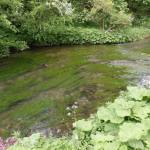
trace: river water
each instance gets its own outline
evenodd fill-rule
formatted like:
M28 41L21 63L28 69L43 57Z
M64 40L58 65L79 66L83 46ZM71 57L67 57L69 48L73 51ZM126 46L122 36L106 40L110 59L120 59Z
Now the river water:
M14 131L20 131L25 135L37 132L41 132L47 135L55 135L59 136L63 134L69 133L73 121L77 119L86 118L91 114L95 112L99 106L109 101L111 101L118 95L120 91L125 89L127 85L136 85L143 76L150 75L150 39L146 39L141 41L126 44L112 45L79 46L65 46L49 48L35 48L18 54L14 54L7 58L0 60L0 136L7 136Z

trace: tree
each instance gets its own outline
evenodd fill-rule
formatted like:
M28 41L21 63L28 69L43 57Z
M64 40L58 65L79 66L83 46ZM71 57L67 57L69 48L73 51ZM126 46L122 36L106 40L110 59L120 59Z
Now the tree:
M130 25L132 22L132 15L128 13L127 12L127 6L125 2L123 1L122 1L124 5L118 5L118 2L120 1L106 0L93 0L93 6L91 10L91 14L92 14L94 20L96 20L103 29L112 29L117 27L121 27ZM122 6L126 7L124 9L120 9L124 7Z
M65 0L60 1L58 0L38 0L40 1L34 0L0 0L0 56L7 56L12 48L23 50L23 49L27 48L26 42L24 42L24 40L31 43L33 39L32 40L32 36L27 37L29 36L27 35L38 35L38 31L39 32L43 31L48 28L52 25L63 24L65 24L66 18L71 15L73 11L71 3L69 3ZM30 41L27 40L29 39Z
M0 56L7 56L9 53L9 48L13 48L22 50L23 49L27 47L25 42L18 39L20 38L17 37L18 31L19 33L18 26L20 25L19 21L21 17L22 3L18 0L1 0L0 3Z
M150 7L150 0L127 0L128 4L128 5L130 9L134 14L134 15L138 16L136 15L140 16L139 15L141 16L144 15L149 15Z

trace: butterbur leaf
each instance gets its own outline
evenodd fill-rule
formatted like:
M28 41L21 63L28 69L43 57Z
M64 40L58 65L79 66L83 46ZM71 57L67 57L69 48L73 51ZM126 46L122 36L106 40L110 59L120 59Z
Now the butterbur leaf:
M120 126L119 137L120 141L125 142L132 140L140 140L141 137L147 134L147 130L146 130L144 125L140 123L124 123L124 124Z
M148 89L141 87L127 87L128 93L127 93L129 97L130 97L136 100L142 100L144 96L145 97L149 97L150 95L150 89Z
M91 135L91 138L94 143L104 142L108 141L112 141L116 138L114 136L110 135L106 135L102 133L98 132L97 134L93 135Z
M74 130L73 133L73 137L72 135L73 139L77 140L84 139L85 135L85 133L81 131L78 130Z
M74 123L73 126L77 129L78 129L82 131L91 131L92 129L92 122L91 121L87 121L83 119L84 120L80 120Z
M124 119L121 117L117 117L119 116L116 115L112 116L111 120L110 118L111 123L115 123L118 124L122 123Z
M97 113L98 119L106 121L109 121L113 123L121 123L124 119L120 117L119 118L115 112L116 111L111 108L109 108L101 107L98 111Z
M145 119L147 116L148 118L148 116L150 113L150 105L145 104L143 107L142 103L138 102L140 103L135 103L137 104L133 107L132 112L133 110L133 115L142 119Z
M144 124L145 130L149 131L147 130L150 130L150 118L149 118L142 120L142 122L143 126Z
M105 123L104 130L107 134L108 133L113 134L113 135L118 133L119 128L118 125L119 124L108 123L106 125Z
M120 145L120 143L118 142L113 142L111 143L106 143L104 146L104 150L118 150L118 149Z
M145 143L146 143L147 146L150 150L150 131L148 135L147 135L143 138Z
M117 116L122 117L130 116L131 112L131 110L129 109L124 109L118 106L119 107L115 110L117 115Z
M133 148L136 149L144 150L142 149L144 149L144 145L142 141L138 140L132 140L128 142L128 145Z
M107 121L110 120L111 111L110 113L109 109L105 108L106 107L103 107L99 108L99 109L97 113L98 119L101 120Z
M94 149L95 150L118 150L120 146L120 142L115 141L113 142L105 142L97 144L96 145Z
M120 97L115 100L115 104L119 105L120 106L124 109L129 109L133 108L135 102L133 101L128 101L125 97L124 95L124 97Z
M121 145L119 149L120 150L128 150L128 147L125 145Z
M110 117L110 122L113 123L117 123L118 124L123 122L124 118L117 115L116 110L117 108L116 107L112 108L114 107L109 107L109 110L111 114Z
M132 108L134 104L135 103L130 103L117 100L118 101L114 101L116 102L111 104L108 106L108 108L113 109L116 113L117 116L120 117L130 116L131 112L130 108Z

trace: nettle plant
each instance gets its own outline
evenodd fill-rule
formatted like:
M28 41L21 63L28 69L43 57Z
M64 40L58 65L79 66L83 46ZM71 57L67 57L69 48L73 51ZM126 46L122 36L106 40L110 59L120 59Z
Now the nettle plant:
M75 129L74 129L72 137L60 138L45 138L38 134L34 134L30 137L18 139L17 143L9 148L9 150L32 150L30 149L39 150L150 150L150 89L146 89L141 87L128 87L126 92L121 92L120 96L111 103L107 103L106 105L99 108L96 114L92 115L89 119L85 120L85 119L77 121L73 124Z

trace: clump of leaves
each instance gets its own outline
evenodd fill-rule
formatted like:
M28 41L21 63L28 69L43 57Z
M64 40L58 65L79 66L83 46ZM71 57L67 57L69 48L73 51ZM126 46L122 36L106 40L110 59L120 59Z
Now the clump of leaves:
M150 89L146 89L142 87L128 87L126 92L122 92L119 97L115 99L114 103L108 103L104 106L99 108L96 114L91 116L88 120L83 119L78 121L73 124L75 129L74 129L72 137L60 138L45 138L38 134L34 134L29 137L18 139L18 142L13 146L8 149L11 150L15 150L19 149L24 150L32 150L30 149L39 150L50 150L48 149L57 150L87 150L85 149L94 150L150 150Z
M18 139L17 143L7 149L10 150L60 150L58 149L63 150L61 149L66 150L76 150L76 147L72 140L68 140L67 138L46 138L41 135L38 133L34 134L29 137L19 138Z
M76 129L75 130L75 136L77 140L79 139L82 145L82 143L86 143L87 144L87 148L91 148L95 150L126 150L130 149L149 150L150 148L150 89L146 89L141 87L128 87L126 92L122 92L120 96L112 103L109 103L105 105L107 106L100 107L95 115L88 120L84 120L76 122L75 125ZM90 121L90 129L88 126ZM86 130L85 132L85 129L89 129L88 131Z

